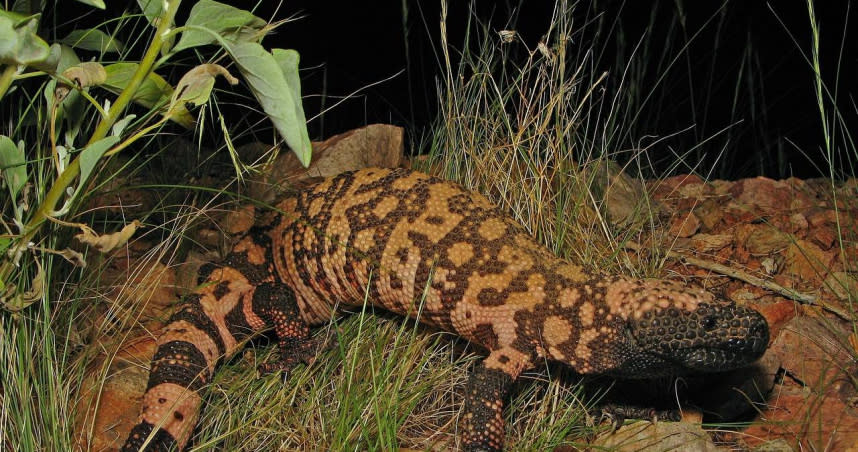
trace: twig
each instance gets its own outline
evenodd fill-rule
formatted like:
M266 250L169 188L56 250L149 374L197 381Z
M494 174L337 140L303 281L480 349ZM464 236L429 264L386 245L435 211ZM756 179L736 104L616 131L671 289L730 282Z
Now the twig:
M785 287L773 281L760 278L743 271L718 263L682 254L675 251L668 250L666 253L668 257L687 263L691 265L718 273L776 293L786 298L791 299L803 304L819 307L847 321L852 321L853 317L843 310L828 304L821 300L818 295L803 293ZM627 248L640 253L643 249L639 244L630 241L623 244Z

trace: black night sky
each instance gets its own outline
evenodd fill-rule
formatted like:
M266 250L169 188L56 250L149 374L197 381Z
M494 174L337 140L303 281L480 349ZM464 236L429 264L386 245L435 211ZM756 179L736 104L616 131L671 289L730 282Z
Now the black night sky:
M689 89L695 89L698 135L688 134L675 145L679 148L690 146L741 118L731 146L739 157L718 175L732 178L766 175L772 177L811 177L820 175L809 162L821 163L818 157L823 140L811 68L802 52L809 56L811 31L805 1L692 1L632 2L595 2L605 14L616 20L626 42L637 41L645 33L650 33L655 44L664 39L680 4L684 10L686 35L697 34L688 50L691 59L682 58L663 83L676 104L659 105L658 121L648 133L662 136L692 125ZM316 139L368 123L385 122L406 126L425 127L434 116L437 102L435 78L438 73L439 1L408 1L341 2L300 0L283 3L277 16L302 15L303 19L284 25L270 40L268 45L296 48L302 55L304 94L328 93L327 106L333 104L333 97L346 95L403 71L399 76L361 91L360 96L345 102L310 124L310 132ZM858 41L854 38L849 1L815 1L817 19L821 26L822 72L832 91L838 80L840 107L850 125L855 123L856 64ZM450 2L447 24L452 45L461 44L469 7L495 30L514 28L532 49L547 28L555 2L531 0L519 7L517 2ZM320 96L304 99L309 118L320 110ZM619 72L610 65L616 43L606 47L604 70ZM744 90L736 93L736 81L742 69L753 76L743 78ZM765 156L786 153L787 166ZM741 154L763 155L752 162L742 162ZM517 13L516 23L510 24L511 12ZM656 25L647 31L652 13ZM257 10L262 18L271 10ZM711 74L714 57L717 74ZM411 64L406 63L406 44ZM740 107L733 107L738 95ZM581 1L582 15L587 5Z
M600 70L610 71L611 83L618 81L624 67L617 67L617 55L627 54L644 35L651 46L667 46L667 36L673 33L671 55L681 54L676 65L657 84L658 73L635 88L655 91L660 102L650 105L639 133L660 138L694 126L691 130L665 143L678 154L705 141L704 167L716 168L711 177L734 179L762 175L775 178L829 175L821 156L824 141L810 62L811 32L806 0L653 1L591 0L577 3L575 24L586 24L597 10L614 26L611 38L601 44ZM302 55L302 78L305 110L309 119L353 92L355 96L309 122L310 138L317 140L363 125L382 122L405 126L412 138L425 132L435 116L438 103L436 81L441 67L439 57L440 1L380 0L369 2L292 0L284 2L260 2L253 12L266 20L299 18L281 26L262 43L267 47L294 48ZM817 0L813 2L821 29L820 55L823 77L832 96L836 93L839 109L848 130L856 130L856 91L858 48L850 0ZM448 24L449 43L460 48L470 11L493 30L515 29L531 49L535 47L545 33L555 5L553 1L527 0L522 2L477 0L471 2L449 0ZM65 22L69 28L98 25L127 9L134 12L136 3L113 3L105 13L87 12L83 21ZM856 145L840 147L835 170L848 175L858 173ZM653 176L689 170L671 167L670 152L654 157ZM194 1L184 1L176 21L183 23ZM727 128L732 136L706 140ZM226 1L246 9L252 2ZM715 155L722 150L727 155L716 162ZM688 41L687 55L678 50ZM676 18L680 10L684 28Z

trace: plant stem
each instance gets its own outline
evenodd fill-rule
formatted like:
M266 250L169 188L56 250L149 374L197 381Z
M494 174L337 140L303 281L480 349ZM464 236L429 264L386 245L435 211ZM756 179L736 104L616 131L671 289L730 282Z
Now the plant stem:
M0 74L0 99L1 101L7 91L11 85L15 75L17 68L15 64L12 64L5 66Z
M169 33L172 26L174 17L181 0L169 0L159 19L159 24L146 52L130 82L113 103L107 115L100 121L88 142L88 146L107 136L114 124L124 112L125 108L130 104L140 85L152 71L159 54L164 43L163 38ZM55 209L66 190L80 173L80 157L78 155L58 177L29 221L17 242L18 247L26 245L36 234L40 230L46 219ZM7 258L0 267L0 281L7 281L16 266ZM2 76L6 76L10 69L7 67ZM11 67L13 75L15 68ZM6 92L0 89L0 94Z

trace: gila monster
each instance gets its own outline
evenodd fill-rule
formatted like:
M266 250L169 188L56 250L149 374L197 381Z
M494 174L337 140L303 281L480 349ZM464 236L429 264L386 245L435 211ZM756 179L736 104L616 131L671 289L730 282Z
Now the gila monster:
M340 307L361 306L368 292L369 303L418 320L458 335L485 349L488 355L474 366L466 386L462 444L466 449L500 450L504 444L503 403L513 381L523 372L546 360L561 362L581 374L605 374L626 379L726 370L746 365L763 355L769 339L768 324L758 312L717 298L708 292L665 281L643 280L592 273L559 258L537 242L521 226L480 195L468 191L457 184L411 170L369 168L313 182L276 205L282 213L254 227L219 265L207 264L201 269L200 286L173 316L159 338L138 424L134 426L122 451L183 449L188 441L199 414L202 391L219 363L235 354L245 338L272 326L278 339L280 361L261 365L262 372L287 371L301 362L311 363L323 341L311 338L309 327L329 322Z

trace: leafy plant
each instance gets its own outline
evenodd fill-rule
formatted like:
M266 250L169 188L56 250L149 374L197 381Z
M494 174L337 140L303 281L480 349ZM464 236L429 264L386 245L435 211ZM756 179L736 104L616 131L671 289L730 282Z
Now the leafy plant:
M73 283L100 272L98 268L70 275L56 264L65 260L82 267L88 261L68 244L76 231L81 245L104 251L124 243L139 224L134 220L116 233L100 235L77 219L88 197L98 185L131 168L117 163L116 155L150 144L162 130L202 130L193 107L211 104L212 91L219 76L235 86L242 78L280 135L304 165L309 164L310 146L301 99L297 52L290 50L264 48L259 42L282 22L270 23L242 9L209 0L194 2L183 25L174 21L182 0L137 0L136 11L127 12L94 28L73 30L63 35L43 24L42 8L46 2L15 1L8 10L0 9L0 117L4 118L0 139L0 366L5 370L0 373L0 444L20 450L72 450L71 417L79 371L87 365L87 351L77 347L83 342L75 325L89 292ZM86 0L84 8L106 8L102 0ZM185 66L191 58L206 58L201 65Z
M201 0L195 4L185 25L177 27L173 20L181 1L162 2L139 0L141 10L155 31L141 60L102 65L96 62L80 62L73 47L110 53L125 48L123 43L98 29L76 30L57 43L49 45L36 34L41 14L27 16L9 11L0 11L0 62L0 100L15 88L14 81L42 76L49 79L43 93L50 107L50 118L44 131L50 134L50 159L57 175L43 186L48 190L33 207L26 202L28 185L33 183L37 152L31 143L6 136L0 137L0 164L5 184L11 196L8 208L13 225L3 224L8 233L0 244L10 257L0 264L0 301L7 310L20 311L34 300L25 301L20 286L36 286L36 280L23 284L15 277L23 256L31 249L46 220L67 216L84 190L88 187L90 176L105 160L155 131L171 120L187 128L194 128L194 118L187 109L188 105L200 106L208 102L216 77L221 76L234 85L239 81L222 66L213 62L190 69L174 87L156 72L182 51L216 43L227 52L277 130L305 166L309 163L311 149L300 99L299 56L294 50L267 50L258 42L276 26L246 11L211 0ZM96 124L90 131L69 115L73 111L81 111ZM132 102L150 111L139 119L127 109ZM99 100L90 93L95 86L116 94L115 98L99 90ZM17 94L31 95L22 88ZM64 143L58 143L58 137L64 137Z

